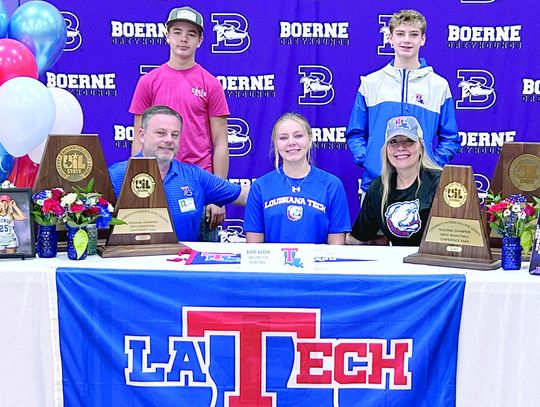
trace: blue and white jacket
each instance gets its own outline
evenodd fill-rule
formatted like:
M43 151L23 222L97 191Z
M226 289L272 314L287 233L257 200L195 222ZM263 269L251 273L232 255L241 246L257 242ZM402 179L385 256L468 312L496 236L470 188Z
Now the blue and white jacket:
M424 59L420 59L420 68L413 70L402 69L394 67L394 61L379 70L361 78L361 83L354 104L345 136L356 164L364 168L361 189L366 192L370 184L381 173L381 150L384 144L387 121L393 117L408 115L416 117L422 129L427 152L434 161L442 166L448 163L458 151L460 146L454 104L448 82L434 72Z

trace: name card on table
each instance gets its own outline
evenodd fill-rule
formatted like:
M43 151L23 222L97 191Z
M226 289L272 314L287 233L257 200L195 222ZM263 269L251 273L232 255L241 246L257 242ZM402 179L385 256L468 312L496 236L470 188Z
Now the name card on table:
M307 273L312 273L314 270L314 261L315 245L311 244L244 244L241 250L241 271L247 271L270 272L281 272L288 273L292 272Z

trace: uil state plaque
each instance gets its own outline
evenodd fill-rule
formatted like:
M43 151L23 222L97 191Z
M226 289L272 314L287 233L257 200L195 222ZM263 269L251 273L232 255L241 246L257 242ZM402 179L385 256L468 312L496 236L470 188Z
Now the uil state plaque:
M108 200L114 204L116 200L106 165L98 135L93 133L83 135L49 135L34 186L34 192L50 188L60 187L69 192L73 186L86 186L90 180L94 178L94 190L102 194Z
M540 143L526 142L509 142L503 144L490 185L490 189L496 195L500 193L503 197L507 197L513 194L522 194L531 202L533 196L540 196ZM500 259L500 249L502 245L502 239L494 231L490 231L490 244L496 257Z
M482 270L489 270L499 268L500 261L492 259L486 227L481 212L478 194L473 177L472 168L468 166L447 165L444 168L434 200L428 221L418 252L403 259L404 263L424 264Z
M106 245L97 249L101 257L115 257L168 254L176 254L184 246L178 242L173 223L170 215L160 172L155 158L137 157L131 157L129 161L119 197L115 209L115 216L127 223L123 225L115 225L112 229Z
M501 193L503 197L519 193L524 195L528 200L532 200L532 196L540 196L540 143L526 142L508 142L503 145L491 182L490 189L496 194Z

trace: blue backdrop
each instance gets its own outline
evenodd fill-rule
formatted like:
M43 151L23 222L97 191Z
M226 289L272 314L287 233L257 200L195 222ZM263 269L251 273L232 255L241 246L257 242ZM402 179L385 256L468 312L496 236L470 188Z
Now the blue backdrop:
M273 168L269 156L271 127L275 120L285 111L298 111L308 118L314 129L317 165L341 177L346 186L352 216L358 212L358 180L362 172L354 165L343 136L361 76L386 65L392 57L392 49L385 38L391 13L403 8L416 8L427 17L427 41L420 54L449 82L456 104L458 124L462 141L461 152L452 163L473 165L479 189L486 191L503 141L536 141L540 132L540 71L537 66L540 54L536 39L538 27L538 0L404 0L350 1L300 0L265 2L248 0L228 1L221 0L207 1L196 0L189 4L202 12L205 19L205 39L197 54L197 61L220 79L224 87L231 113L228 123L231 156L229 177L232 182L248 183ZM108 163L128 158L133 131L133 118L128 109L138 77L168 59L168 48L164 35L164 22L170 9L182 4L171 0L138 0L107 2L106 7L94 2L75 2L68 0L52 0L66 18L69 33L68 42L60 61L41 78L47 85L65 88L74 94L82 104L85 120L84 133L99 133ZM243 210L232 206L227 209L231 225L241 231ZM324 90L314 91L304 78L317 77L326 85ZM227 39L223 34L223 26L233 27L236 39ZM471 85L482 88L480 96Z

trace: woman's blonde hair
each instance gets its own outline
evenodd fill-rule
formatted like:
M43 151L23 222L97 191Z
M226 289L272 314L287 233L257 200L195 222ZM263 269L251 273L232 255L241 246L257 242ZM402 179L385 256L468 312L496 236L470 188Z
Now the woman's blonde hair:
M381 171L382 195L380 212L381 210L381 217L384 221L384 216L390 192L392 179L396 171L395 167L390 162L388 158L387 149L388 142L392 139L386 140L386 141L381 150L381 160L382 166ZM420 146L417 180L417 188L416 192L417 194L421 184L420 175L420 171L422 168L427 169L432 169L441 170L442 168L431 159L426 152L424 142L422 138L417 141Z
M294 121L300 125L309 139L309 145L307 155L307 163L312 164L311 150L313 143L312 134L312 130L306 118L302 115L298 113L289 112L282 115L275 123L273 127L271 139L271 149L270 154L274 159L275 168L279 169L281 162L280 156L277 147L277 135L278 129L282 123L288 120Z

